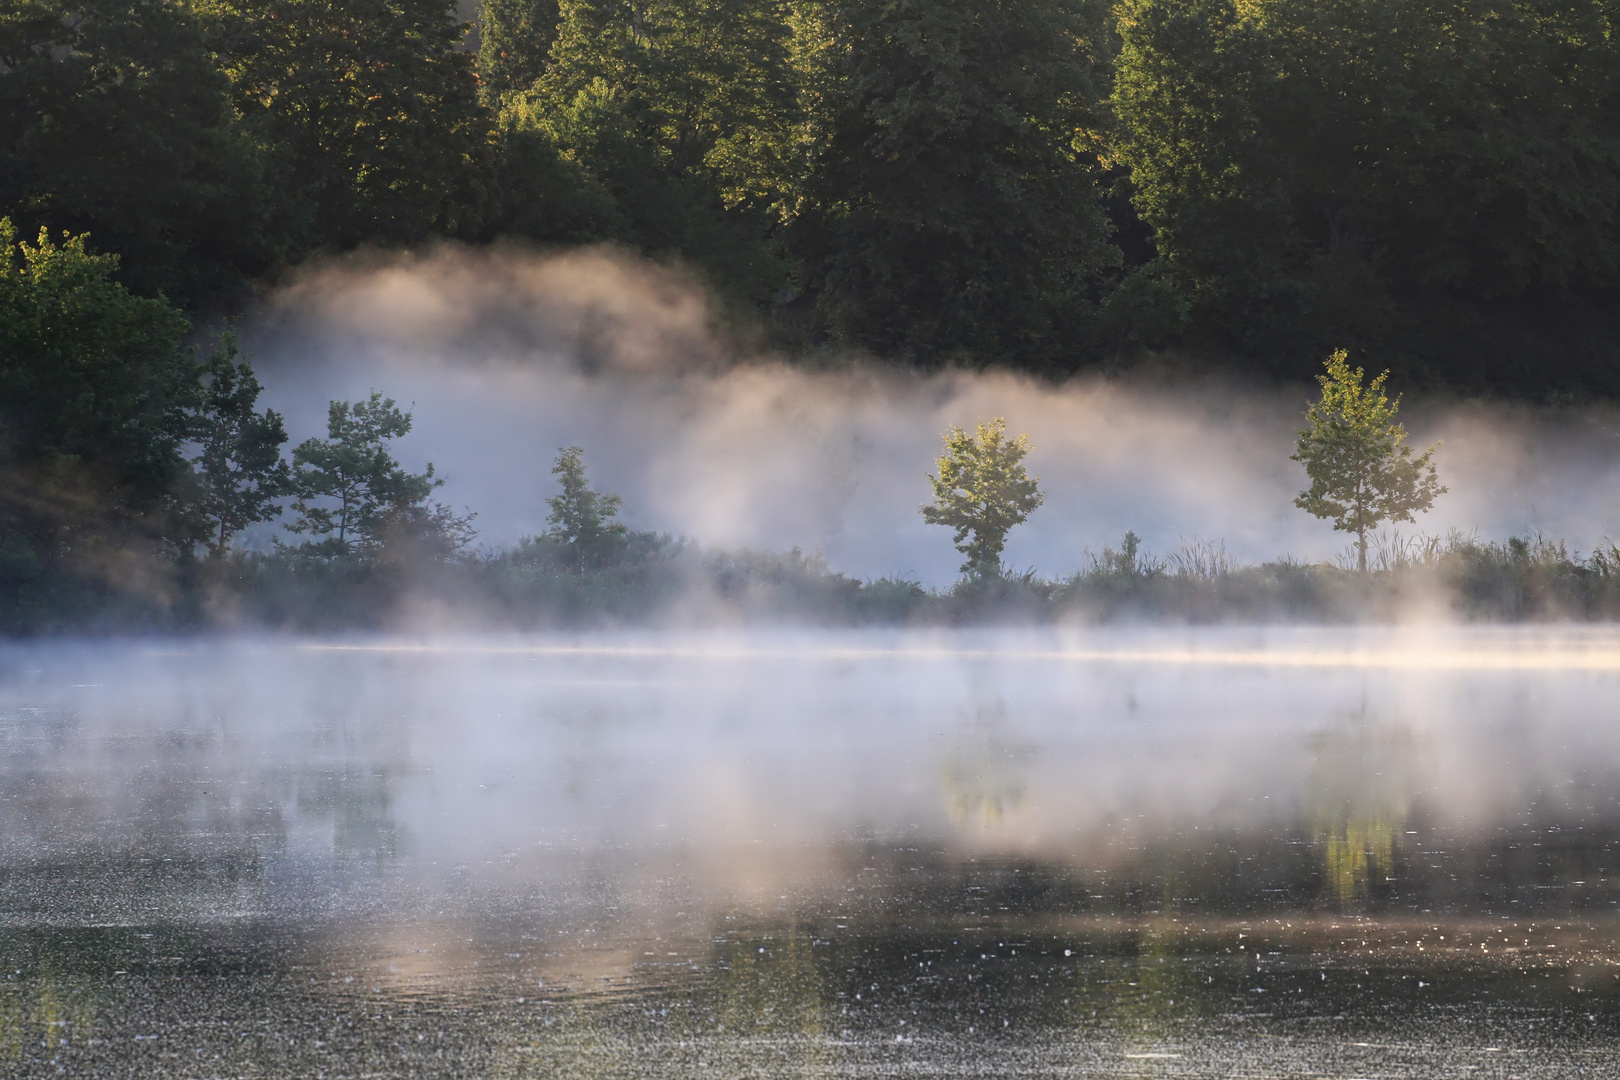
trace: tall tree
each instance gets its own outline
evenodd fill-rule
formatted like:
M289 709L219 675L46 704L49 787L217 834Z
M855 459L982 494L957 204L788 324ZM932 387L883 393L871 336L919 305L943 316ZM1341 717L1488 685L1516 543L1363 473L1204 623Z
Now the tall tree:
M364 242L397 243L478 230L485 205L491 123L478 106L474 56L460 49L465 31L447 0L196 0L211 21L212 37L245 123L275 147L288 168L290 189L307 202L314 243L342 248Z
M479 35L478 70L481 98L488 107L497 107L504 98L527 90L544 74L548 53L556 36L559 19L559 0L482 0L477 22Z
M1391 401L1384 391L1388 370L1364 385L1365 370L1349 368L1347 352L1338 349L1325 362L1325 374L1318 376L1323 396L1306 411L1308 427L1299 432L1294 460L1303 464L1312 486L1295 500L1295 505L1317 517L1333 519L1335 530L1355 533L1359 571L1367 572L1367 533L1384 521L1414 521L1413 514L1428 510L1437 496L1448 490L1439 484L1432 458L1435 446L1414 457L1403 425L1394 420L1400 400Z
M1426 323L1461 302L1476 316L1510 304L1613 303L1620 280L1620 48L1608 0L1393 0L1372 4L1335 0L1127 0L1120 10L1121 52L1113 104L1120 123L1113 147L1130 170L1138 208L1154 231L1160 255L1195 293L1203 321L1256 348L1283 335L1309 343L1342 336L1365 342L1416 337Z
M261 388L249 364L238 360L234 340L227 336L204 366L205 383L190 435L200 449L193 462L198 482L191 509L207 523L206 542L211 557L220 558L228 551L233 536L248 525L273 519L283 512L279 500L293 491L290 468L281 455L281 447L287 440L283 419L275 410L256 411Z
M623 232L616 238L656 255L678 255L707 273L712 282L732 296L767 303L784 276L768 242L771 228L780 219L796 96L788 52L789 31L783 0L654 0L626 5L606 0L563 0L556 39L544 74L530 93L511 100L507 115L519 130L544 133L565 157L582 165L613 199Z
M932 363L1009 361L1054 372L1073 368L1073 338L1085 322L1089 289L1099 272L1119 261L1101 208L1096 150L1103 79L1103 8L1073 0L828 0L805 32L823 35L822 47L808 50L811 158L791 247L804 266L805 295L821 328L836 341Z
M1028 475L1023 462L1029 450L1027 435L1006 439L1004 418L997 417L989 423L980 423L973 434L953 425L944 436L945 451L937 461L937 474L929 476L935 500L920 509L925 522L954 529L953 543L966 558L960 571L976 577L999 577L1006 534L1045 501L1036 478Z
M588 485L582 447L572 446L561 450L551 471L558 480L561 491L546 501L550 507L548 538L561 545L569 555L578 573L602 565L622 543L628 528L616 519L622 502L618 496L596 492Z
M297 519L288 528L296 534L308 534L315 538L303 545L310 554L341 556L373 553L384 543L390 520L425 505L432 491L442 485L431 462L424 473L410 474L393 456L388 445L411 430L412 417L392 400L374 391L365 402L330 402L326 439L307 439L292 451Z
M42 231L34 245L19 241L10 219L0 218L0 596L13 618L30 593L64 577L136 585L156 558L161 560L190 539L177 495L188 468L182 452L196 395L196 365L180 345L190 326L178 310L164 300L138 298L115 280L117 256L91 254L82 235L54 242Z
M251 139L233 113L227 79L217 68L195 17L187 6L158 0L35 0L0 10L0 213L9 212L26 232L45 226L92 234L103 249L121 252L120 277L131 289L148 295L161 292L195 309L238 301L250 278L265 272L288 254L297 224L264 148Z

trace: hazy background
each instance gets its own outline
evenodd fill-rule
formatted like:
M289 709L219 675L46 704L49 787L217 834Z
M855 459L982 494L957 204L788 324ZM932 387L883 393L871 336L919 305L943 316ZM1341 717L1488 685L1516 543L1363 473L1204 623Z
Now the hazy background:
M945 529L926 526L918 515L943 429L1003 415L1013 432L1027 432L1047 502L1008 542L1007 566L1063 576L1132 527L1151 551L1173 551L1185 537L1218 541L1241 560L1328 558L1345 547L1345 536L1291 506L1304 474L1288 457L1308 394L1214 382L1165 386L1086 378L1055 387L1004 373L920 375L843 362L815 370L726 343L714 332L715 312L706 295L678 273L602 249L554 255L445 247L426 255L353 258L315 266L263 304L241 329L266 388L264 402L284 412L294 442L323 433L326 401L380 390L414 411L415 429L399 448L409 466L433 461L447 481L441 499L476 511L481 544L500 547L544 529L552 459L560 446L583 445L595 487L622 495L630 526L687 535L717 546L821 550L834 568L858 576L902 575L933 585L951 581L960 560ZM1418 447L1443 439L1436 461L1449 491L1418 524L1427 533L1459 528L1493 540L1538 529L1584 550L1620 531L1620 422L1612 409L1567 408L1551 414L1522 407L1467 405L1411 409L1405 416ZM1351 357L1377 371L1377 357Z

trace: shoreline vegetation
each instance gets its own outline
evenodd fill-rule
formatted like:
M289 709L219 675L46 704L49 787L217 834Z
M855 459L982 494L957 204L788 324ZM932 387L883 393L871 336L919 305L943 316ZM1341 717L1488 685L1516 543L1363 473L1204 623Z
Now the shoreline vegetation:
M1392 540L1369 552L1369 530L1414 522L1444 490L1425 451L1407 445L1384 379L1424 392L1564 405L1620 399L1620 33L1606 0L1338 4L1328 0L830 0L616 4L602 0L23 0L0 9L0 634L240 626L325 631L401 625L425 616L509 626L767 617L830 623L1166 619L1383 620L1420 608L1467 620L1618 617L1615 546L1581 557L1540 538ZM1295 455L1311 483L1294 504L1356 538L1355 569L1282 560L1241 567L1206 543L1154 561L1128 541L1060 580L1007 572L1001 545L1044 498L1002 420L949 432L924 519L953 530L965 576L948 589L844 576L815 555L718 551L616 522L617 499L587 487L581 448L559 458L549 533L506 551L473 553L474 521L436 500L442 476L409 471L390 449L413 418L390 397L331 403L326 434L294 445L233 339L234 322L317 262L401 258L450 247L531 255L597 249L671 275L713 301L707 334L813 365L841 357L926 372L1001 369L1050 383L1179 363L1189 371L1295 386L1332 352ZM287 528L266 553L243 553L234 538L278 520Z
M1262 623L1355 625L1415 620L1486 623L1620 620L1620 548L1611 543L1586 556L1542 537L1487 541L1456 533L1445 537L1380 535L1371 546L1368 571L1357 571L1353 548L1331 563L1302 563L1286 557L1257 564L1239 563L1218 542L1189 541L1167 556L1148 554L1132 532L1067 577L1047 579L1033 572L964 576L951 586L931 589L904 578L857 579L836 571L818 554L718 550L666 534L628 532L613 555L583 569L568 544L543 536L525 540L515 548L424 559L384 549L371 558L313 555L287 549L262 553L240 552L180 566L172 579L141 593L82 587L47 599L27 629L42 634L199 633L226 630L332 634L419 629L538 630L779 623L829 627L891 626L904 627Z

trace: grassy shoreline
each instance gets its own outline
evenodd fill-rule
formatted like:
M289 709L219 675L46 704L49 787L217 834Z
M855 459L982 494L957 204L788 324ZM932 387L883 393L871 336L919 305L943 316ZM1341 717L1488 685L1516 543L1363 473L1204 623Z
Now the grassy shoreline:
M1286 559L1239 565L1217 544L1191 544L1166 559L1142 555L1130 535L1120 551L1108 548L1068 578L1045 579L1032 572L962 580L934 590L900 578L860 580L835 571L818 555L713 550L665 535L642 533L630 535L616 557L584 572L568 565L563 550L541 538L512 549L439 560L314 558L289 552L245 553L180 567L164 588L135 593L90 584L6 628L14 636L164 632L268 631L325 634L416 629L517 630L776 624L834 627L1269 623L1347 625L1413 621L1509 623L1620 620L1620 553L1611 545L1583 558L1559 543L1536 538L1486 542L1463 536L1381 541L1368 572Z

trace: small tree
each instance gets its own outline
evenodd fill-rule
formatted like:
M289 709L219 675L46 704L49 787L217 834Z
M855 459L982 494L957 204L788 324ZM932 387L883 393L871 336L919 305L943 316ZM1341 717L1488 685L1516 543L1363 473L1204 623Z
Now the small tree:
M248 363L238 361L234 340L227 335L218 351L206 361L204 372L207 377L191 435L201 448L193 462L199 489L192 505L207 527L206 543L211 558L220 558L228 549L232 536L246 526L278 516L284 511L278 500L293 491L291 470L281 456L281 447L287 440L282 417L272 409L259 413L255 408L261 388Z
M1022 461L1028 453L1027 435L1006 439L1004 418L997 417L988 424L980 423L973 435L953 425L944 436L945 452L937 461L938 475L929 476L935 500L920 509L925 522L954 528L954 546L968 558L960 570L977 577L1001 575L1000 560L1007 532L1043 503L1045 495L1038 490L1038 478L1028 477Z
M618 496L598 493L588 486L582 447L572 446L561 450L551 471L562 487L561 493L546 500L550 508L548 537L566 548L574 560L577 572L602 563L621 542L628 528L616 519L622 501Z
M1388 370L1363 386L1364 369L1348 367L1346 351L1338 349L1325 362L1326 374L1317 376L1323 396L1306 411L1309 427L1299 432L1296 453L1290 459L1303 464L1312 485L1295 500L1295 505L1318 517L1334 519L1334 530L1356 533L1359 571L1367 571L1367 533L1383 521L1414 521L1413 513L1429 510L1436 496L1448 490L1438 483L1431 457L1438 443L1415 458L1404 427L1393 419L1399 408L1399 399L1391 401L1384 392Z
M289 528L292 532L325 538L303 546L312 553L344 556L376 549L390 523L423 506L431 492L444 482L435 477L432 463L423 474L408 473L390 454L387 444L411 431L411 415L399 409L393 400L374 391L365 402L329 402L328 439L308 439L293 450L295 502L292 507L300 516Z

